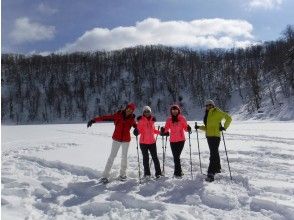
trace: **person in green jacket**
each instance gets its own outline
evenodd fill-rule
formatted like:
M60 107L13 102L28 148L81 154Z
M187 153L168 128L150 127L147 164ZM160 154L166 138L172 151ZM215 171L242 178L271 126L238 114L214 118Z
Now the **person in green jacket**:
M228 114L224 112L215 106L215 103L211 100L207 100L205 103L205 115L203 120L204 124L203 126L199 126L195 125L195 130L199 129L205 131L208 144L210 151L210 161L207 173L207 177L205 180L210 182L214 181L214 175L221 172L221 166L220 162L219 151L218 152L220 141L221 131L222 131L226 130L229 126L232 120L231 116ZM224 126L221 125L222 120L225 120Z

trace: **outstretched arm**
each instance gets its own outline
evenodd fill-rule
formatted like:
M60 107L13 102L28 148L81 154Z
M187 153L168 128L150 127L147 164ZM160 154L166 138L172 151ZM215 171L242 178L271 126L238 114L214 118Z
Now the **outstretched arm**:
M205 131L206 131L206 126L205 125L201 125L200 127L199 125L199 129Z
M199 126L197 123L198 122L195 122L195 126L194 127L197 131L199 129L205 131L206 131L206 126L204 125Z
M96 122L105 121L114 121L114 115L110 114L112 115L107 115L95 117L93 120Z
M88 120L87 127L91 127L93 123L99 122L102 121L114 121L114 115L103 115L105 116L95 117L89 121Z

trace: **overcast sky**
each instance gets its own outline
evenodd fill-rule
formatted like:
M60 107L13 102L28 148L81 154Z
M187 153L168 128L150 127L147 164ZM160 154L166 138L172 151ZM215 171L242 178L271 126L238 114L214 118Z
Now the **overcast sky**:
M288 0L43 0L2 0L1 34L2 40L1 45L2 53L13 52L28 54L33 53L64 52L106 50L111 50L138 45L159 44L173 46L184 46L194 48L221 48L242 47L260 42L278 39L286 26L294 23L294 0Z

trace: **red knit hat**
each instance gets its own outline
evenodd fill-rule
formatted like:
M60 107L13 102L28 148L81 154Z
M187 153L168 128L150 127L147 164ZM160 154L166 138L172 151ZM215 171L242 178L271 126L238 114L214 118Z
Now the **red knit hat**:
M130 103L126 106L126 110L128 108L132 110L133 111L135 111L136 107L137 106L133 103Z

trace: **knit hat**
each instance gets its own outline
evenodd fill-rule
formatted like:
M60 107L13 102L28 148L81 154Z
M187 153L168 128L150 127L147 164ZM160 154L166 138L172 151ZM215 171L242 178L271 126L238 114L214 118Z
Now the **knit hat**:
M150 107L148 106L144 106L143 108L143 112L148 111L151 113L152 112Z
M126 110L128 108L132 110L133 111L135 111L136 107L137 106L133 103L130 103L126 106Z
M210 105L216 106L215 105L215 104L213 100L209 99L205 101L205 106Z

